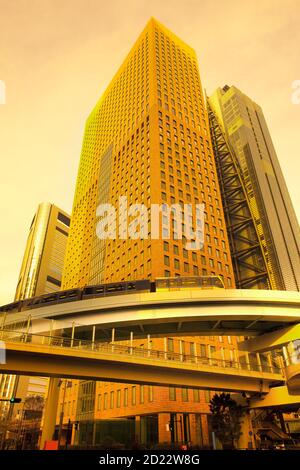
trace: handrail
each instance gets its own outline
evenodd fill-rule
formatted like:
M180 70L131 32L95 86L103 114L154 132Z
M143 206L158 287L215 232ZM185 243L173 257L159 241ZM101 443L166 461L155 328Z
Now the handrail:
M205 356L199 356L188 354L142 348L131 345L123 345L112 342L107 343L84 340L76 338L48 335L19 332L15 330L8 330L4 329L2 332L2 340L11 342L32 344L47 345L54 348L90 350L94 352L117 355L127 355L131 357L135 357L154 360L189 364L198 365L202 365L227 369L243 370L283 374L280 367L265 365L261 366L250 362L241 362Z

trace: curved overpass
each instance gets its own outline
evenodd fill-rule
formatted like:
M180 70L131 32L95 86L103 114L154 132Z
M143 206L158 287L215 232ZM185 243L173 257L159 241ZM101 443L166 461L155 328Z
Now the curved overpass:
M2 322L6 325L26 320L30 314L33 332L45 331L45 319L60 320L60 325L66 328L75 322L77 331L92 325L96 325L98 338L108 339L108 331L115 327L119 339L128 338L128 331L133 332L134 336L177 334L216 335L224 334L253 336L270 332L299 323L300 319L300 296L299 292L251 290L207 290L192 289L186 290L166 291L117 295L63 303L31 309L24 312L3 314Z

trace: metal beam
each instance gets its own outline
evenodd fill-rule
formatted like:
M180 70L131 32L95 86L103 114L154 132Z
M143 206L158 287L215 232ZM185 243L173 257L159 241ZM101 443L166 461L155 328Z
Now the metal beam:
M266 260L265 253L258 232L255 220L248 197L242 173L237 159L229 143L228 143L216 116L211 108L209 98L207 101L210 129L216 164L220 186L223 206L225 215L227 230L231 251L236 284L238 288L246 288L252 287L262 289L268 289L272 288L272 279L268 264Z

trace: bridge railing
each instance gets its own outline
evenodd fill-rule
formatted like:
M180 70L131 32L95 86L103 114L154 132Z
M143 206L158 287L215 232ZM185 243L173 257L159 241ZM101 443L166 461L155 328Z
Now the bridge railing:
M6 329L1 332L3 341L45 345L60 349L87 350L101 354L118 355L140 358L158 361L164 361L185 364L192 364L196 366L208 366L214 368L221 368L261 372L266 372L278 374L282 374L282 370L278 367L273 365L260 365L250 362L240 362L238 361L205 356L200 356L189 354L143 348L128 344L124 345L111 342L103 342L93 341L69 337L27 333Z

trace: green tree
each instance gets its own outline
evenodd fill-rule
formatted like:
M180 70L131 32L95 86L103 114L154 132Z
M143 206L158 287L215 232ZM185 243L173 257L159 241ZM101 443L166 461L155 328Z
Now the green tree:
M233 449L240 436L242 435L241 428L241 419L244 414L242 406L232 399L229 393L222 393L220 394L215 394L210 401L210 410L212 414L212 427L216 436L222 444L223 448L228 448Z

